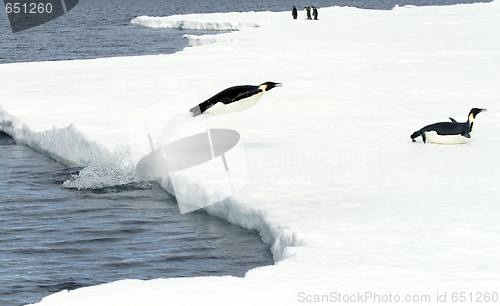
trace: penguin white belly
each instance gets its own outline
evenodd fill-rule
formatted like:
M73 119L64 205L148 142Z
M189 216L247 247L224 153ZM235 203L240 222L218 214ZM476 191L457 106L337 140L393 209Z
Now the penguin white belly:
M242 99L232 103L226 104L219 102L214 105L204 112L205 113L214 116L229 113L239 112L247 109L255 105L260 99L264 92L259 92L259 93L250 97Z
M436 134L438 133L434 131L430 131L428 132L423 132L425 133L426 141L433 143L440 144L463 144L468 142L471 138L468 138L461 135L442 135Z

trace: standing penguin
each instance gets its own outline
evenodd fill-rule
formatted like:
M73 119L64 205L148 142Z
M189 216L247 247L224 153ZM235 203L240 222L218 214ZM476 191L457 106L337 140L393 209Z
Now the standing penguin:
M297 11L296 7L294 6L293 5L292 13L293 19L297 19L298 14Z
M450 117L451 122L440 122L428 125L415 132L410 136L413 142L415 142L415 138L421 136L425 144L427 141L440 144L462 144L467 142L470 140L473 130L475 119L478 113L486 111L486 109L473 108L469 113L467 122L460 123Z
M313 8L312 6L313 14L312 12L314 20L318 20L318 12L317 8L313 6Z
M311 16L311 11L310 7L305 7L304 10L305 11L305 15L306 19L310 20L312 19Z

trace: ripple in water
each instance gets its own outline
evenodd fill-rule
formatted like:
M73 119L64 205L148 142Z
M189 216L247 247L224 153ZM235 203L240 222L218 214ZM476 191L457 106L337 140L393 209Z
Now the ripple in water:
M155 183L132 184L95 190L78 190L61 188L62 183L81 168L67 168L44 155L38 153L23 145L16 145L11 138L0 132L0 264L0 294L2 305L11 306L36 302L52 293L124 279L144 279L224 275L243 276L246 271L255 267L274 264L268 245L261 241L257 232L248 231L211 216L202 211L181 215L174 198L163 190Z

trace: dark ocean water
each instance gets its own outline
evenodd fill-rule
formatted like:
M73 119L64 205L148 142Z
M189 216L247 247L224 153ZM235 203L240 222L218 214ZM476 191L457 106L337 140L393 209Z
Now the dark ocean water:
M16 144L13 139L0 132L0 306L21 305L38 301L50 293L124 279L142 279L218 275L231 275L240 276L253 267L274 264L268 246L261 241L258 233L245 230L208 215L203 211L180 215L174 198L153 182L111 187L98 190L76 190L63 188L61 184L81 169L69 168L21 144ZM316 0L312 2L219 0L185 1L131 0L80 0L79 4L68 13L44 25L13 34L10 28L6 13L0 13L0 64L20 62L66 60L108 57L174 53L189 45L183 34L199 34L203 32L172 30L157 30L131 26L130 21L139 15L164 16L177 14L240 11L289 11L292 5L300 7L313 5L320 8L334 5L386 10L398 5L443 5L478 2L457 0L399 1L395 0L337 1Z
M51 293L123 279L147 279L198 276L225 275L243 276L246 271L255 267L274 264L268 245L261 242L258 232L248 231L206 214L203 210L181 215L174 198L153 182L111 187L98 190L75 190L61 188L62 183L81 169L67 167L24 145L16 144L13 139L0 132L0 306L21 305L38 301Z

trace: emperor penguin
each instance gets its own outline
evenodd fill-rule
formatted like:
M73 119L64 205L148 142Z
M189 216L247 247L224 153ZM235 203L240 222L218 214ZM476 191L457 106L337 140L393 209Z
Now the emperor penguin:
M314 20L318 20L318 12L317 8L313 6L312 9L313 13L312 11L313 18Z
M293 19L297 19L298 14L297 10L295 6L293 6L292 11L292 13Z
M190 109L190 111L194 117L204 114L208 114L212 116L243 111L255 105L260 99L264 93L276 87L282 86L282 83L266 82L259 85L242 85L230 87L220 92L196 106Z
M462 144L468 142L472 136L475 118L479 113L486 111L487 109L473 108L469 113L467 122L458 122L454 119L450 117L450 122L440 122L428 125L415 132L410 136L413 142L415 142L415 138L421 136L424 143L427 141L440 144Z
M311 16L311 9L310 7L306 7L304 8L305 14L306 19L310 20L312 19Z

